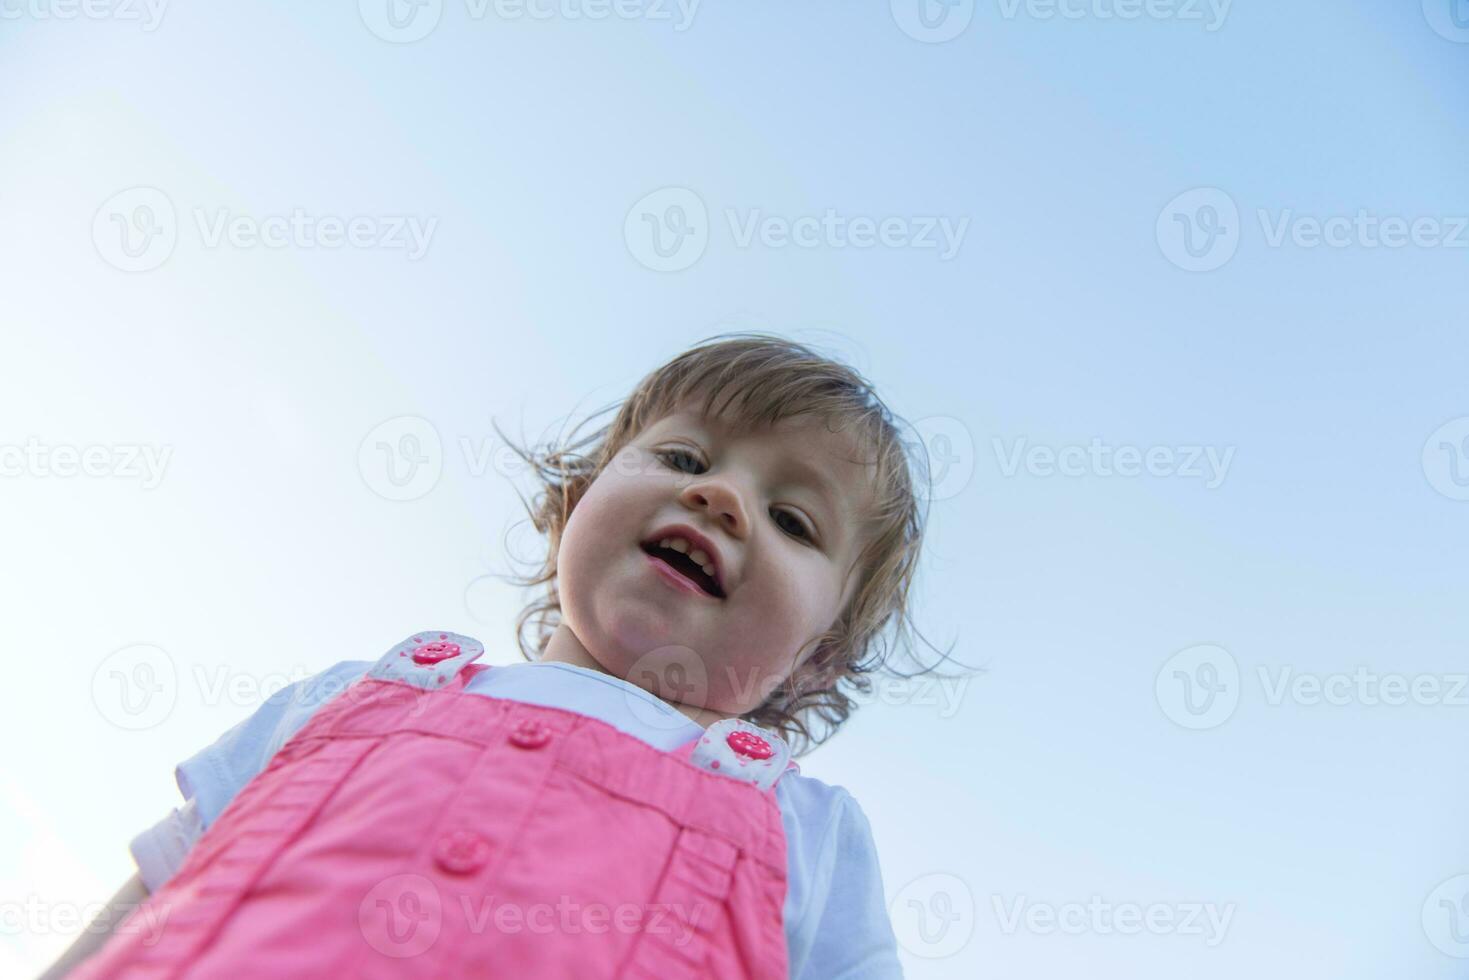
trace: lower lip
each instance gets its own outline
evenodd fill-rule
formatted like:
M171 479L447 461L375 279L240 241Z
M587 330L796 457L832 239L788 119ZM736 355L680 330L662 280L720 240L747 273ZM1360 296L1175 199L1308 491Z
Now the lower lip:
M661 560L643 552L647 561L661 578L674 587L702 598L712 600L718 598L706 592Z

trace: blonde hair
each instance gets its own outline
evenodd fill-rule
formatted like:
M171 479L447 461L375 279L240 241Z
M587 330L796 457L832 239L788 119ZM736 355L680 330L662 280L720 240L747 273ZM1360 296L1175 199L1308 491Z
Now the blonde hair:
M743 332L709 338L648 374L621 405L613 422L577 441L574 431L562 444L526 451L504 440L529 466L542 487L527 509L535 529L548 538L546 555L537 573L514 580L525 587L545 586L544 594L523 609L516 621L517 641L527 660L537 660L561 619L556 563L561 539L574 507L609 462L647 426L702 397L704 416L721 415L734 403L729 423L738 428L769 426L787 417L812 416L824 419L832 432L845 425L855 426L860 444L872 449L873 501L861 519L862 547L852 570L861 576L852 598L830 629L814 639L818 649L744 718L781 734L799 756L822 743L850 716L856 705L852 693L870 694L874 670L895 673L883 634L891 625L896 639L909 641L915 633L908 605L923 536L924 520L910 467L910 444L901 438L893 416L860 373L799 343L770 334ZM729 392L718 413L709 412L716 399ZM527 627L535 628L534 643L526 643ZM614 405L594 414L593 418L619 407ZM915 461L923 463L927 455L918 451Z

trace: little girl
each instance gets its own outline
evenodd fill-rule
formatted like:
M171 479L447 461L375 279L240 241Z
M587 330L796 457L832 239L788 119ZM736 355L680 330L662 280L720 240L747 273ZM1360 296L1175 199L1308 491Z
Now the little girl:
M906 454L888 411L861 376L799 344L765 334L735 334L694 347L644 378L610 425L581 442L526 458L543 484L532 519L551 545L536 584L547 590L516 622L525 664L487 667L478 640L446 630L423 630L287 688L175 771L186 804L131 842L139 874L114 901L142 900L95 952L82 938L49 975L75 977L759 977L900 977L869 821L847 791L801 774L792 756L818 745L846 720L882 657L870 657L886 624L901 626L923 533ZM539 636L527 647L523 628L534 618Z

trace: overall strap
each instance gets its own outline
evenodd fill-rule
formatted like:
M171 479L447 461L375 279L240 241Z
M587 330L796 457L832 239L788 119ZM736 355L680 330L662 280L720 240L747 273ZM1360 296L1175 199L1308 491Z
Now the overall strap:
M679 748L675 752L700 768L752 784L762 790L772 790L782 776L791 769L799 772L799 765L793 761L789 745L775 732L738 718L727 718L714 723L698 738Z
M464 669L483 654L483 645L475 638L447 631L425 630L413 634L384 653L366 674L366 678L402 683L427 691L439 690L462 686L472 674L463 674Z

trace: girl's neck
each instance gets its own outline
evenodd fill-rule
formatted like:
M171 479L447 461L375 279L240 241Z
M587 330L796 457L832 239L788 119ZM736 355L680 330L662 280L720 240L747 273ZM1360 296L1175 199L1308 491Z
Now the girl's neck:
M589 652L566 624L561 622L556 628L543 651L539 662L556 662L592 670L612 676L616 676L609 671ZM707 728L719 720L736 716L713 709L669 700L660 695L654 694L703 728Z

